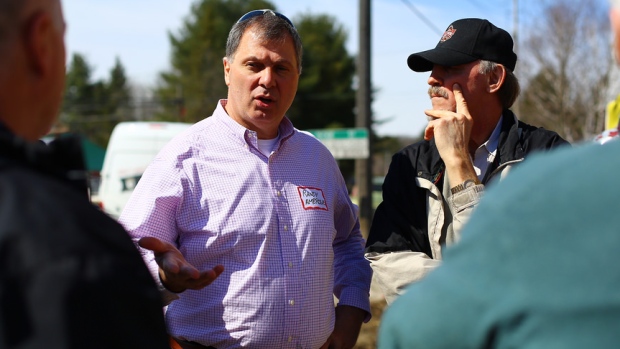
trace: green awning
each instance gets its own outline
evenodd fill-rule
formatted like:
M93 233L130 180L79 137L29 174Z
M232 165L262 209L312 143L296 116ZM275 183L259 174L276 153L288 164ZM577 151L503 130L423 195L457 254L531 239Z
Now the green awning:
M105 149L99 146L88 139L80 135L82 146L82 151L84 155L85 159L85 166L87 171L92 172L99 172L101 171L106 152ZM70 133L61 133L63 134L50 135L43 137L41 140L47 143L51 142L54 138L59 137L64 137L70 135Z
M82 148L85 158L85 166L88 171L101 171L106 151L101 147L84 137L82 137Z

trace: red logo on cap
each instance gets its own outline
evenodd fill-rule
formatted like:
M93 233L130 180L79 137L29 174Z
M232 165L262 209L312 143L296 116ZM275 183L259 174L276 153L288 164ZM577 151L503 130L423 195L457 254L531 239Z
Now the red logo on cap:
M452 25L444 32L440 40L440 42L444 42L448 40L455 34L456 30L457 29L454 29Z

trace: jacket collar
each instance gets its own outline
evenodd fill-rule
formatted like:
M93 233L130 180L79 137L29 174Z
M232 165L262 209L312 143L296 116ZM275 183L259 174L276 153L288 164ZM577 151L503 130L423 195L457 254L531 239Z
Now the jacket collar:
M71 135L59 138L47 145L42 142L29 142L19 137L13 133L4 125L0 122L0 165L8 164L20 166L28 168L40 173L50 175L65 181L79 190L87 193L87 179L84 159L81 146L81 139L77 136Z
M522 131L519 126L519 122L513 112L508 109L504 109L502 113L502 122L498 145L498 154L495 163L500 165L504 163L516 160L521 160L524 156L524 152L521 139ZM442 180L444 175L445 165L440 156L433 137L430 141L425 141L421 142L420 155L417 166L418 171L417 176L422 177L436 184ZM496 166L492 166L487 172L493 171Z
M500 165L504 163L523 159L525 155L522 143L522 130L514 113L508 109L503 110L502 129L499 138L498 150L499 162Z

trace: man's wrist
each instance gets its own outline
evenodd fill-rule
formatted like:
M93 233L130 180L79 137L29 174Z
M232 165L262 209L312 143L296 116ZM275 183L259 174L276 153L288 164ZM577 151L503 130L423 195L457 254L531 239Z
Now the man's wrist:
M468 179L461 183L451 188L451 194L453 195L466 189L473 186L481 184L477 177L473 179Z

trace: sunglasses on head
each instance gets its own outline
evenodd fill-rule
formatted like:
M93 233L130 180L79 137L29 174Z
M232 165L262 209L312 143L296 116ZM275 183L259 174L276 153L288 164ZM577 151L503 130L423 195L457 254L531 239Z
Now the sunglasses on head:
M242 16L236 23L240 23L247 20L257 16L263 15L266 13L270 13L284 20L294 28L296 28L295 27L291 21L291 20L282 14L269 9L263 9L259 10L254 10L247 13Z

